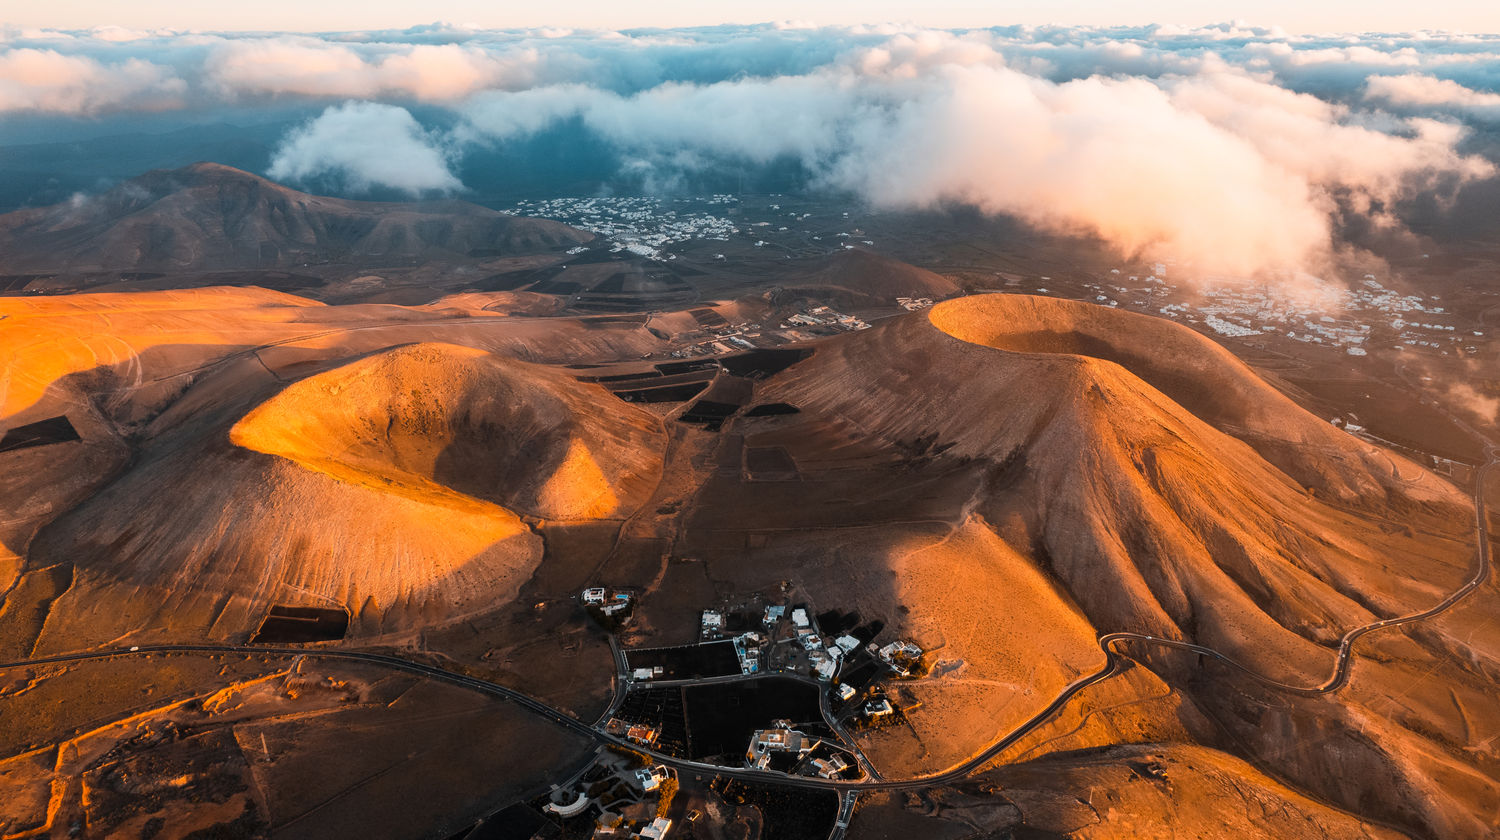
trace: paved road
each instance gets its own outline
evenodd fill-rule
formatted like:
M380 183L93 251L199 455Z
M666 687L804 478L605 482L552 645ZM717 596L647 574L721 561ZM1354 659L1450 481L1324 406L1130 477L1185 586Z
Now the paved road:
M628 677L629 677L628 663L624 652L621 648L615 635L612 633L607 635L615 670L615 674L613 678L614 692L609 705L602 713L596 725L602 727L617 711L623 703L629 687Z
M1491 574L1492 563L1488 524L1483 495L1484 484L1488 473L1500 466L1500 447L1490 447L1487 452L1489 459L1476 473L1475 510L1477 548L1475 568L1470 578L1445 599L1429 609L1403 616L1375 621L1350 630L1341 639L1332 674L1318 686L1300 686L1271 679L1210 648L1195 644L1132 633L1111 633L1100 638L1100 644L1108 650L1117 642L1136 642L1190 651L1211 657L1263 683L1282 691L1308 696L1323 694L1338 690L1347 684L1353 660L1352 649L1355 642L1366 634L1382 629L1413 623L1435 617L1450 609L1484 583Z
M855 790L849 790L841 798L839 808L834 826L829 835L829 840L841 840L850 822L859 791Z
M709 677L661 680L644 680L633 684L638 686L648 688L697 686L752 681L771 678L795 681L812 687L818 692L820 712L825 724L844 741L868 777L879 780L879 774L855 741L838 721L830 707L826 684L814 678L800 674L784 672L758 672L750 674L739 673ZM622 679L610 707L601 718L599 726L610 717L622 702L627 685ZM612 637L612 645L619 650Z
M591 737L595 734L593 727L516 690L472 676L395 656L354 650L320 649L307 650L264 645L166 644L159 644L45 656L0 664L0 668L28 667L38 665L118 658L145 657L156 654L191 653L235 655L269 655L285 657L363 662L410 672L506 699L558 725Z
M1468 581L1434 607L1405 616L1376 621L1351 630L1341 640L1332 675L1318 686L1300 686L1273 680L1207 646L1127 632L1105 634L1097 640L1107 659L1102 668L1067 685L1050 703L1031 718L964 763L939 774L914 779L847 781L791 776L771 771L724 767L672 757L609 735L517 690L471 676L390 655L350 650L304 650L273 646L185 644L148 645L48 656L3 663L0 668L7 668L128 657L144 657L161 653L255 654L370 663L433 678L508 700L548 721L597 742L610 743L644 753L668 767L751 781L846 792L920 789L952 783L966 777L1043 724L1085 688L1117 674L1127 657L1116 649L1122 643L1186 650L1211 657L1275 689L1305 695L1316 695L1335 691L1347 684L1355 642L1369 632L1430 619L1454 607L1490 577L1492 560L1483 491L1487 475L1500 467L1500 446L1488 444L1488 461L1476 472L1475 507L1477 547L1475 571Z

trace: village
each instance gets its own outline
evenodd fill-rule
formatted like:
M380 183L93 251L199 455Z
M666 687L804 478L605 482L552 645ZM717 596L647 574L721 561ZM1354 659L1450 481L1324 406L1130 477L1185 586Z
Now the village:
M777 347L842 333L868 329L871 325L860 317L840 312L826 305L803 304L777 324L764 324L756 322L732 323L724 321L675 337L683 345L668 353L673 358L689 358L711 356L760 348Z
M702 204L714 207L738 203L734 196L714 195L703 198L671 200L645 196L565 198L536 201L520 201L512 210L515 214L555 219L596 234L608 242L601 246L614 251L626 250L648 259L663 261L675 259L676 255L663 251L667 246L698 240L726 241L741 230L730 219L710 212L694 212L688 208L674 209L671 204ZM578 246L571 254L588 250L590 246Z
M1114 307L1124 303L1132 308L1145 309L1190 324L1199 324L1222 336L1243 339L1273 337L1328 347L1352 356L1365 356L1378 345L1395 350L1428 350L1443 355L1467 356L1477 352L1475 339L1484 337L1483 331L1461 328L1437 296L1399 293L1368 274L1347 286L1306 275L1291 286L1206 281L1201 289L1181 287L1166 280L1168 266L1158 262L1148 275L1122 275L1119 269L1113 269L1108 283L1083 283L1097 304Z
M878 641L885 624L832 610L817 614L808 603L751 598L700 610L696 644L618 650L617 699L598 727L615 742L573 782L552 790L543 810L578 824L592 819L593 838L666 838L673 828L662 801L676 791L675 771L651 757L657 755L713 768L853 782L869 778L868 765L849 732L893 723L902 713L886 694L885 682L925 675L924 650L911 641L900 638ZM637 592L603 586L584 589L579 600L587 613L605 631L616 635L635 613Z
M1118 268L1080 287L1086 299L1104 306L1144 310L1211 331L1220 336L1243 339L1282 339L1336 350L1350 356L1364 356L1377 348L1467 357L1477 353L1485 332L1457 323L1438 296L1402 293L1370 274L1346 283L1303 274L1290 283L1269 284L1209 277L1189 284L1167 279L1179 269L1169 260L1144 266L1146 270L1132 275ZM873 243L861 229L836 230L852 220L846 211L839 218L792 210L779 203L749 202L729 194L694 198L614 197L567 198L517 203L514 213L555 218L601 235L603 242L575 248L570 254L596 248L630 252L662 263L678 259L669 246L734 241L753 247L786 249L789 256L809 256ZM710 355L757 346L773 346L869 326L852 315L808 310L786 318L780 325L732 325L719 334L678 349L678 357ZM932 306L931 299L903 297L894 302L901 310L916 311ZM720 262L730 257L723 252L698 256ZM1033 291L1047 295L1053 291L1040 286Z
M834 213L818 207L819 213L790 210L777 201L791 201L775 195L750 198L725 193L690 197L622 196L590 196L518 201L507 210L515 215L554 219L598 235L601 241L574 248L567 253L576 254L593 249L629 252L654 261L671 262L685 255L703 262L739 262L760 248L791 258L814 256L875 244L866 232L853 225L850 212Z

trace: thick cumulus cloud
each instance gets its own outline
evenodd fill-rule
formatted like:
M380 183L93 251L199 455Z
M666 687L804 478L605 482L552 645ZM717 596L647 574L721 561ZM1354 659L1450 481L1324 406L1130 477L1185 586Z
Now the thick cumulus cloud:
M1452 80L1417 74L1397 76L1379 76L1371 78L1366 86L1365 97L1376 102L1381 102L1398 109L1463 115L1477 121L1500 124L1500 94L1474 90Z
M539 58L533 49L521 48L496 54L478 47L453 44L404 46L371 54L344 45L303 37L227 41L212 48L204 64L205 83L226 97L287 96L316 97L359 97L394 96L422 101L447 102L489 88L517 89L533 83Z
M315 179L331 179L350 191L361 192L378 186L398 190L414 196L435 192L451 192L463 186L453 174L443 151L407 110L396 106L365 102L351 102L327 109L322 115L289 133L277 150L267 174L276 179L299 182Z
M1340 249L1335 232L1353 213L1368 219L1367 229L1398 229L1404 200L1447 196L1463 184L1492 176L1493 164L1480 155L1500 118L1500 37L1446 34L1297 36L1249 26L1104 28L1010 27L954 32L888 26L809 28L763 26L617 32L487 31L435 24L404 31L322 35L16 31L0 33L0 110L93 114L136 108L258 109L296 104L323 112L284 138L268 175L293 180L335 179L349 189L392 188L411 193L461 190L452 162L478 146L507 144L574 121L615 150L623 165L659 184L689 170L795 163L818 187L853 194L877 206L918 208L956 203L1020 217L1047 229L1098 235L1128 253L1172 256L1210 271L1240 274L1311 267Z
M0 51L0 114L9 111L38 111L71 114L90 114L127 109L158 110L178 107L188 86L170 70L141 59L132 58L113 63L104 63L86 56L69 55L50 49L22 48Z
M882 208L924 208L953 202L1020 217L1045 228L1100 236L1130 254L1169 255L1210 271L1240 274L1305 267L1333 253L1331 222L1336 198L1391 225L1384 208L1408 194L1491 174L1490 163L1455 151L1463 129L1426 120L1401 122L1394 134L1351 122L1349 109L1240 74L1222 73L1152 80L1093 76L1059 83L1022 73L954 44L930 51L907 42L855 56L843 67L804 75L698 85L671 83L626 96L575 85L479 96L465 105L465 121L454 135L470 141L487 136L505 140L574 117L637 159L658 157L664 166L732 160L758 164L794 158L826 187L855 194Z

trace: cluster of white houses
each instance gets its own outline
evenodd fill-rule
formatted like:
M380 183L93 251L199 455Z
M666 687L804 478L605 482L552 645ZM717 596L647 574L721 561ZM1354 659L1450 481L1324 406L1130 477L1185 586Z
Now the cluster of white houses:
M759 674L766 666L767 642L772 641L793 641L803 648L809 673L826 682L834 682L844 662L860 648L862 642L853 635L824 636L820 634L806 607L789 607L785 605L766 605L762 619L764 631L749 630L729 636L725 612L715 609L703 610L700 615L700 643L731 642L742 674ZM882 646L866 644L867 651L901 676L908 676L924 654L920 647L906 640L897 640ZM581 600L586 607L600 612L607 617L618 616L632 607L632 596L628 591L598 587L583 589ZM662 677L664 672L661 666L634 668L629 677L636 681L647 681ZM840 699L850 699L852 689L840 685ZM781 625L788 618L790 626Z
M632 838L640 838L640 840L666 840L672 826L672 821L664 817L657 817L648 824L636 830L629 827L623 819L617 815L607 813L600 816L592 836L598 840L610 840Z
M790 315L783 324L783 328L808 327L832 327L848 331L868 329L870 325L858 317L839 312L825 305L819 305L810 308L803 312Z
M848 634L832 637L820 635L805 607L790 608L785 605L765 606L762 622L767 632L772 634L779 623L789 617L791 638L804 649L810 671L826 683L835 680L844 661L861 647L860 639ZM882 646L868 645L869 652L902 676L908 675L911 667L922 657L922 649L904 639ZM757 631L748 631L731 637L743 674L759 673L763 665L762 647L767 640L767 635ZM701 612L700 637L703 642L719 641L725 637L726 620L723 611L705 610ZM853 689L841 685L840 695L843 700L852 695ZM637 679L649 679L651 675L643 673Z
M690 212L687 208L675 209L664 200L652 197L596 197L519 201L514 211L521 214L556 219L594 233L607 240L611 251L626 250L652 260L671 260L677 257L661 250L671 245L704 239L726 241L740 230L733 221L715 212ZM697 204L723 205L738 202L733 196L717 195Z
M598 807L598 814L594 821L592 837L615 840L666 840L673 823L663 813L664 783L676 778L676 772L661 764L638 767L627 757L602 752L593 765L567 785L554 787L541 810L560 819L572 819L582 816L592 807Z
M800 759L807 757L822 744L820 740L793 728L789 720L773 721L771 728L754 731L745 755L745 767L756 769L768 769L774 755L780 754ZM816 776L828 779L836 778L850 766L844 756L836 752L826 757L814 757L809 763Z

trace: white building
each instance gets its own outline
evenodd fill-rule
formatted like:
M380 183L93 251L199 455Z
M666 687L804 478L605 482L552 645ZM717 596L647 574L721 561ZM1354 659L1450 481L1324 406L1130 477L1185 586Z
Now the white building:
M812 764L818 776L827 779L834 779L845 769L849 766L846 760L840 755L835 755L828 759L813 759Z
M722 630L724 623L724 617L721 612L710 610L706 610L702 612L701 622L703 634L716 633Z
M879 649L879 657L893 667L902 667L903 663L912 663L921 658L923 651L919 646L904 640L896 640Z
M865 705L865 714L870 717L879 717L893 713L894 709L888 698L882 698L877 701L871 701Z
M826 657L818 661L815 667L816 672L819 678L825 681L831 681L836 675L840 665L839 661Z
M588 808L591 803L589 797L580 792L572 803L562 804L555 802L548 802L544 807L545 811L566 818L578 815Z
M643 791L648 792L659 787L661 782L670 777L668 769L661 764L653 767L637 769L633 775Z
M650 825L643 828L640 832L639 836L645 840L665 840L672 825L672 820L665 818L659 817L654 819Z
M764 770L769 765L771 753L796 753L799 757L813 751L818 742L799 731L791 729L791 722L782 720L774 723L773 728L765 730L757 730L753 735L745 756L746 766Z

